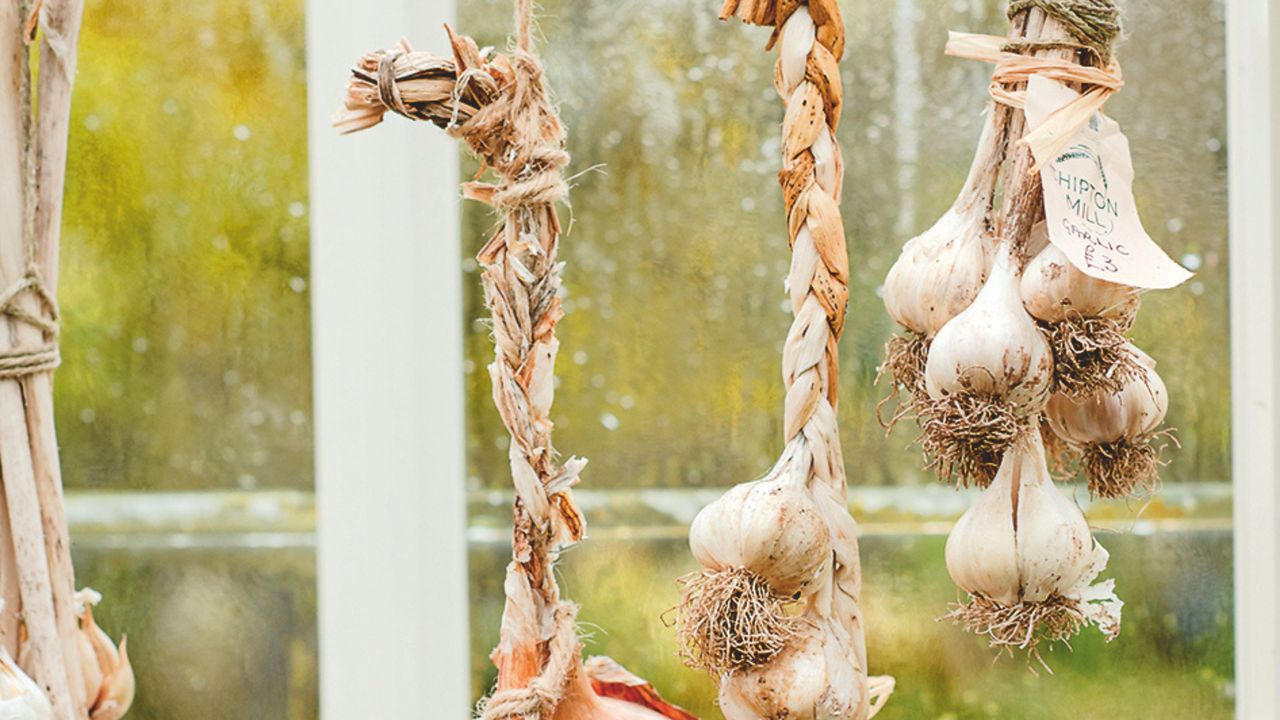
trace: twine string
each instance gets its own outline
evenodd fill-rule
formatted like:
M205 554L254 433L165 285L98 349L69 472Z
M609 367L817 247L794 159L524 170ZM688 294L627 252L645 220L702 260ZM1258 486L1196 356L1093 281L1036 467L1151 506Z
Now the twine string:
M1114 44L1121 33L1120 11L1113 0L1009 0L1008 17L1012 19L1015 15L1032 8L1038 8L1060 21L1079 42L1026 40L1009 43L1006 47L1010 52L1026 52L1034 50L1062 48L1087 51L1096 56L1099 63L1105 65L1111 60Z

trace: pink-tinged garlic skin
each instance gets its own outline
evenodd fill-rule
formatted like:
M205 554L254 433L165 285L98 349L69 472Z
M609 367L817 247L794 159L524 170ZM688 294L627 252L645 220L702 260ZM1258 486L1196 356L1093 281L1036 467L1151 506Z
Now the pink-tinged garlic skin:
M1135 288L1110 282L1092 277L1077 269L1057 246L1049 243L1026 265L1021 280L1021 296L1026 309L1033 317L1048 322L1061 322L1072 311L1084 317L1124 317L1136 311L1140 296ZM1043 224L1036 226L1043 232Z
M1139 439L1154 432L1164 420L1168 407L1167 389L1150 358L1131 344L1130 349L1138 359L1137 365L1141 375L1128 381L1119 393L1099 393L1079 404L1059 392L1050 398L1045 411L1053 433L1068 442L1081 445Z
M745 568L762 577L776 594L783 597L801 596L812 589L830 558L831 536L827 524L809 491L791 477L752 481L736 486L698 513L690 528L690 547L695 558L708 570Z
M1003 397L1016 406L1038 409L1047 395L1052 379L1052 352L1032 319L1026 312L1018 295L1018 279L1008 249L1004 248L993 265L990 274L977 299L939 331L930 346L925 372L926 388L930 396L936 399L949 394L966 393Z

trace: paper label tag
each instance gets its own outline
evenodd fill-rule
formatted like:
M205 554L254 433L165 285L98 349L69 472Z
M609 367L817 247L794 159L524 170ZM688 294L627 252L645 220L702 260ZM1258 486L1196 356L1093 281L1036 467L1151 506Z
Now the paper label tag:
M1093 277L1138 288L1158 289L1174 287L1193 275L1171 259L1151 238L1141 224L1132 193L1133 171L1128 141L1115 121L1098 112L1052 157L1035 159L1040 163L1049 238L1079 270ZM1033 75L1028 82L1025 111L1029 129L1039 126L1052 112L1078 98L1078 93L1056 81Z

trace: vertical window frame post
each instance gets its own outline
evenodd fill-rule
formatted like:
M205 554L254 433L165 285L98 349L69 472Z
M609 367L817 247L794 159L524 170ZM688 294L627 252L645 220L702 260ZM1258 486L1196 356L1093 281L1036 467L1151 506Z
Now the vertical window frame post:
M1280 0L1227 0L1228 132L1233 468L1235 507L1234 527L1236 716L1244 720L1280 717L1280 629L1275 610L1280 604L1280 497L1277 487L1277 446L1280 442L1280 389L1276 382L1276 364L1280 359L1280 336L1277 332L1280 296L1275 287L1280 275L1280 208L1276 196L1280 171Z
M321 718L398 720L469 717L470 700L466 562L465 453L460 222L457 145L445 135L392 116L378 129L340 138L328 123L342 99L349 66L364 53L410 36L424 47L447 52L441 24L454 17L454 0L368 0L358 3L307 0L307 59L317 519Z

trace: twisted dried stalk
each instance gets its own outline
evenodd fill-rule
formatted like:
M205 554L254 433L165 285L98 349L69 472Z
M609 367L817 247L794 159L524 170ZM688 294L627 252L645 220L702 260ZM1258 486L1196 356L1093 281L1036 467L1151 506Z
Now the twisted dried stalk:
M499 644L490 657L499 671L496 690L480 707L483 718L548 718L689 719L693 717L661 700L650 686L604 658L583 666L575 622L577 607L561 598L553 568L562 548L583 538L584 520L570 492L587 461L572 457L560 463L551 442L555 359L558 349L554 328L563 315L557 254L561 226L554 206L568 191L561 172L570 159L564 149L564 130L546 95L540 62L529 47L527 3L517 5L519 46L510 57L483 54L471 39L449 30L452 59L414 51L403 41L398 50L369 53L354 67L344 108L332 123L342 132L354 132L378 124L387 111L430 122L459 139L499 178L497 183L465 182L464 196L491 205L503 217L500 226L478 254L486 305L491 313L496 359L489 367L495 405L511 437L509 459L516 495L513 513L513 555L504 584L506 598Z
M783 192L792 257L787 282L794 317L783 351L785 450L770 476L798 472L816 499L830 531L833 551L821 589L809 597L803 614L806 619L843 637L827 637L825 643L841 642L853 655L854 667L861 689L856 707L836 711L843 717L868 718L882 708L892 690L892 678L875 678L868 682L865 634L860 606L861 576L856 524L847 511L846 478L837 422L839 357L837 344L844 327L848 297L848 259L839 205L843 172L841 153L835 135L842 107L842 85L838 64L845 46L844 26L837 1L726 0L720 14L721 20L736 16L751 24L775 26L766 48L779 47L774 84L785 106L780 183Z

